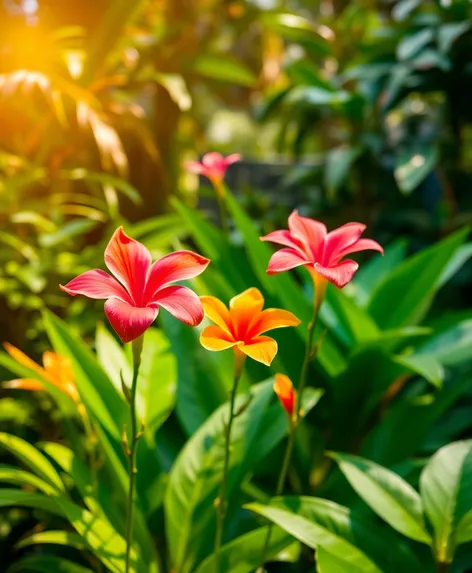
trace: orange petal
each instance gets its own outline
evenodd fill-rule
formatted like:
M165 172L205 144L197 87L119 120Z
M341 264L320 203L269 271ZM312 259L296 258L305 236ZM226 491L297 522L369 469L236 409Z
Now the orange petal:
M297 326L302 322L292 313L282 309L265 309L253 324L251 328L251 336L256 336L272 329L293 326Z
M15 379L2 384L3 387L12 389L16 389L32 391L41 391L45 389L42 383L34 379L25 378L23 379Z
M285 410L290 416L293 414L296 398L295 392L293 388L293 385L289 377L283 374L278 373L275 377L275 381L273 387L274 391L278 397L282 405Z
M14 346L8 343L4 343L4 347L8 354L21 365L26 367L36 372L42 376L45 376L45 372L43 368L36 363L24 353Z
M238 344L238 347L243 353L257 361L269 366L272 362L277 352L278 348L277 342L272 338L265 336L258 336L250 341L249 343L242 343Z
M200 335L200 341L203 347L212 351L218 351L227 349L233 347L236 343L228 333L219 326L212 325L205 328Z
M79 395L74 382L75 377L70 360L66 357L62 356L50 351L43 352L43 362L47 375L47 379L53 384L66 393L74 399L78 399Z
M230 300L230 313L233 325L234 335L238 340L248 340L253 337L249 334L252 330L252 326L259 316L264 304L264 298L258 289L254 288L250 288Z
M232 332L232 324L229 310L222 301L212 296L201 296L200 298L205 315L213 322L230 335Z

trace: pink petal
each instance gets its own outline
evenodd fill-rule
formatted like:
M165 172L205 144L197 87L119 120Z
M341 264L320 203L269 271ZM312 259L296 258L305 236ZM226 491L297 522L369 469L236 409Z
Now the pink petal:
M271 242L289 247L298 251L304 256L304 249L303 245L300 240L295 237L291 235L290 231L286 230L277 230L272 232L267 235L259 238L262 241L266 241Z
M173 282L190 279L202 273L207 267L211 260L190 251L177 251L163 257L159 260L152 264L147 281L145 292L145 301L150 302L154 299L154 295L164 286Z
M93 299L105 299L113 297L131 303L130 296L119 282L103 270L97 269L87 271L76 277L64 286L60 285L61 290L73 296L78 295L83 295Z
M313 264L306 257L301 255L295 250L286 248L288 249L282 249L273 254L268 264L267 274L270 275L286 271L302 265Z
M350 281L357 270L359 265L354 261L349 259L331 267L324 267L315 262L315 270L339 288L343 287Z
M360 223L348 223L328 233L325 242L324 260L319 262L328 265L335 263L341 258L340 253L353 244L359 239L366 226Z
M384 251L381 245L374 240L365 238L361 238L352 245L347 247L340 252L338 254L339 259L349 254L366 250L374 250L378 251L383 254Z
M197 174L202 174L205 170L204 166L199 162L197 161L186 161L184 165L187 171Z
M137 338L146 331L158 315L158 308L154 307L149 307L139 308L117 299L111 298L105 304L105 312L111 325L120 338L123 343L129 342Z
M295 209L289 217L288 223L291 234L305 245L305 251L313 254L315 260L321 261L323 257L323 248L324 242L327 232L326 226L321 222L305 217L299 216L297 211Z
M137 241L126 235L122 227L119 227L113 235L105 251L105 263L114 276L123 284L130 294L136 306L143 306L143 298L147 277L151 264L151 255L147 248Z
M182 286L169 286L156 293L153 303L163 307L176 318L186 324L192 326L196 326L203 320L204 314L201 301L197 295L189 288Z
M209 152L204 155L202 159L202 163L206 168L213 169L215 168L220 169L224 164L224 157L220 153L216 152Z
M236 154L231 154L225 158L224 159L224 163L226 164L226 168L227 167L232 164L241 160L242 158L243 157L239 154L235 153Z

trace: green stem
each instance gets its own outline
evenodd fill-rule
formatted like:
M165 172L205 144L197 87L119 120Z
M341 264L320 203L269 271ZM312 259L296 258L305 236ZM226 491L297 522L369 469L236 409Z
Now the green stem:
M234 410L238 384L244 366L245 356L239 350L235 350L235 360L233 384L231 393L230 402L229 418L228 422L225 426L225 450L223 472L217 503L217 523L215 541L215 548L214 552L215 556L215 573L220 573L221 549L223 534L223 528L227 505L226 494L231 445L231 432L233 423L235 416L235 410Z
M320 305L315 305L312 319L308 326L308 338L303 362L301 372L300 379L297 391L295 407L295 418L294 427L295 425L294 434L300 420L302 399L303 392L306 385L310 361L313 357L313 341L316 324L319 312Z
M224 195L228 191L223 183L217 184L215 182L215 191L218 203L219 208L220 220L222 229L225 236L229 237L228 215L227 212Z
M143 337L141 336L132 342L133 360L133 378L129 398L131 425L131 432L129 448L127 452L129 461L129 486L127 506L127 516L125 537L126 541L126 552L125 573L129 573L130 567L130 559L132 543L133 515L135 486L137 469L136 468L136 451L138 442L140 437L137 426L136 399L137 383L141 358L141 354L143 342Z

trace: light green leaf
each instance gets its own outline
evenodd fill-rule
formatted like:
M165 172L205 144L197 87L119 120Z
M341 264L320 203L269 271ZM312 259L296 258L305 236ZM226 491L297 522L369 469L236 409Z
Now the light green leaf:
M31 545L42 544L50 544L63 545L75 548L79 550L84 550L88 548L82 537L79 534L67 531L55 530L48 531L40 531L22 539L17 543L16 547L18 550Z
M405 481L395 473L375 463L357 456L335 453L329 455L337 462L339 467L353 488L371 508L375 512L391 526L404 535L422 543L430 544L432 540L425 526L421 499L418 493Z
M394 357L396 362L406 367L413 372L425 378L429 382L437 387L441 387L443 383L445 374L444 368L435 355L421 353L423 354L405 354Z
M445 23L439 26L437 43L439 49L443 54L447 54L456 40L470 29L471 25L471 21L466 21L462 22L455 22Z
M220 54L217 55L213 54L203 54L198 56L194 63L194 71L204 77L242 85L252 87L257 83L257 78L249 68L244 64L227 55Z
M415 190L418 186L433 169L438 159L438 153L437 148L430 145L431 146L409 150L397 157L397 165L394 173L396 181L400 189L403 193L408 194Z
M455 442L440 449L431 459L425 467L420 477L420 491L426 513L434 528L434 548L438 561L451 563L454 554L455 546L454 532L460 521L472 508L472 440Z
M316 550L315 556L317 568L317 573L362 573L364 570L357 567L350 562L348 562L341 556L336 556L319 546Z
M262 550L269 527L263 527L243 535L224 545L221 549L221 561L220 566L222 571L226 573L250 573L256 569L260 564ZM267 549L266 556L267 560L274 560L277 554L292 543L292 537L281 528L273 527L269 545ZM211 555L198 567L195 573L214 573L215 567L215 560L214 555Z
M400 41L397 47L397 56L399 60L408 60L415 56L424 48L434 40L434 32L432 28L424 28L416 32L406 36Z
M0 433L0 448L3 448L16 457L27 467L54 488L57 492L64 492L65 488L61 479L54 467L44 455L40 453L38 449L24 440L16 436L5 433Z
M1 464L0 467L0 482L8 483L21 486L27 486L32 487L46 494L54 494L57 490L45 481L35 475L12 466Z

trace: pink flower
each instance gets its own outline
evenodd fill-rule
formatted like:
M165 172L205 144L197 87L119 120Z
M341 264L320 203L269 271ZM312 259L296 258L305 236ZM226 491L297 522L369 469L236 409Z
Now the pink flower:
M195 161L190 161L185 164L188 171L206 176L213 184L217 186L222 183L227 169L230 165L240 160L242 155L236 154L232 154L226 157L216 152L211 152L204 155L201 162Z
M270 275L286 271L299 266L306 266L316 281L323 278L331 282L339 288L344 287L352 278L358 268L358 263L350 259L342 260L346 255L365 250L375 250L383 253L383 249L376 241L360 237L367 226L360 223L348 223L328 233L325 225L318 221L301 216L294 210L288 220L289 230L277 230L261 238L262 241L269 241L286 247L276 252L270 259L267 272Z
M199 324L204 316L200 299L192 290L183 286L168 286L173 282L193 278L205 270L210 260L189 251L178 251L165 256L152 264L151 255L145 246L125 234L121 226L114 233L105 251L104 258L107 266L113 276L102 270L96 269L85 272L73 279L65 286L60 285L61 289L71 295L84 295L93 299L106 299L105 312L113 328L123 342L130 342L143 334L156 318L161 306L179 320L191 326Z

